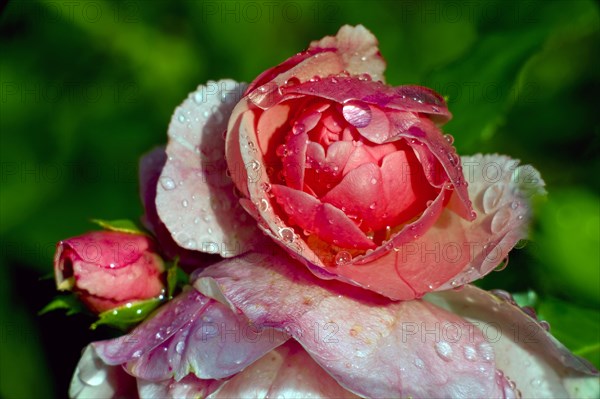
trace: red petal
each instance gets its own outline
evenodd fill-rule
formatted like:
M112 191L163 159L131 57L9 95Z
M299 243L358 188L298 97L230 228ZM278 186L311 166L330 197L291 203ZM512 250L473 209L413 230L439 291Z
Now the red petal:
M332 243L339 246L348 248L367 249L375 247L374 243L366 237L364 233L340 210L329 204L324 204L311 195L285 186L277 185L273 185L272 191L277 201L283 208L294 220L302 228L313 233L324 241Z

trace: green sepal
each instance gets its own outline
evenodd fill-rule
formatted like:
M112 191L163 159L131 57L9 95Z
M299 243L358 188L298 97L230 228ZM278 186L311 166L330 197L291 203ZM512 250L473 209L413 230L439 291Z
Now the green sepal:
M124 330L126 330L141 322L163 302L163 299L159 297L147 300L132 302L122 306L103 312L98 315L98 320L89 327L93 330L101 325L105 325Z
M529 291L516 293L512 294L512 296L516 303L521 307L527 306L535 308L537 307L539 302L539 298L536 292L532 290L527 290Z
M183 271L178 265L179 258L177 256L172 263L166 263L167 273L167 298L171 300L174 296L174 294L184 286L189 283L189 278L188 274Z
M60 295L56 297L42 309L38 313L38 315L42 315L55 310L66 309L66 315L73 315L79 313L90 313L87 309L75 294L67 294L65 295Z
M111 221L100 219L93 219L90 221L107 230L126 233L135 234L147 234L139 228L135 223L127 219L109 220Z

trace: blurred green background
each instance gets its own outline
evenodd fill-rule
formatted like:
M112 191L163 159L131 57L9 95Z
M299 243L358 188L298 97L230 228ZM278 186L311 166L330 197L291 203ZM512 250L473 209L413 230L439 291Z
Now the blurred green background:
M81 349L91 340L106 337L107 330L88 331L90 320L82 316L66 317L61 311L39 317L35 314L56 294L50 275L55 242L93 228L88 219L138 218L142 212L137 193L137 163L140 155L166 140L166 130L172 111L200 82L227 77L248 82L265 69L304 49L310 41L336 32L341 25L362 23L378 37L382 54L388 60L387 81L392 84L425 84L447 96L454 118L444 130L454 135L459 153L496 152L509 154L540 169L550 196L539 205L530 243L511 253L508 269L485 278L480 285L520 293L552 326L551 331L572 350L600 366L599 153L600 26L598 5L592 1L463 1L441 2L401 1L268 1L264 2L212 1L11 1L4 5L0 21L0 126L1 138L0 233L1 249L0 288L0 396L6 398L64 397Z

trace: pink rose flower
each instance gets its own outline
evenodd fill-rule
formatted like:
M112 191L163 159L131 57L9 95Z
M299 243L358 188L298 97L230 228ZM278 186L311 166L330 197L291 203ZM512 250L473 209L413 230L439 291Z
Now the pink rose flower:
M430 90L412 86L392 88L382 83L384 66L374 37L362 27L343 27L337 35L312 44L308 50L261 74L249 87L226 79L201 86L175 111L168 131L169 145L148 155L142 162L142 188L147 221L163 244L164 235L185 250L192 264L196 253L213 253L229 259L198 270L190 277L192 285L125 336L88 345L70 383L71 398L126 395L153 398L176 397L369 397L451 397L455 398L596 397L600 391L596 369L561 346L548 332L548 326L517 306L507 293L490 294L466 283L494 269L519 239L524 237L530 216L529 197L544 190L539 173L501 155L477 155L460 159L437 125L450 117L442 99ZM462 290L446 289L465 284Z
M157 297L163 292L164 286L161 274L164 270L163 262L156 252L153 241L146 235L107 231L89 233L61 241L57 246L54 261L54 267L56 283L59 290L72 290L93 312L100 313L127 303Z
M227 80L202 85L176 110L168 132L167 158L158 181L156 196L146 201L156 204L157 214L175 242L187 249L232 256L264 247L265 240L259 229L323 279L336 279L372 290L393 299L421 298L425 293L459 286L482 277L500 264L517 241L525 237L530 214L529 198L543 190L543 182L536 170L501 155L459 157L452 145L452 137L442 133L438 126L451 118L443 98L431 90L415 86L390 87L383 83L384 62L379 53L375 37L362 26L344 27L336 35L312 43L309 49L262 73L249 87Z
M548 333L546 325L522 310L504 292L496 296L468 284L464 289L429 294L421 300L393 301L347 284L319 279L277 250L267 254L250 254L215 264L193 275L193 285L130 333L115 339L92 343L85 351L72 380L70 394L72 398L95 397L108 390L136 390L144 398L190 397L225 398L311 397L368 398L408 397L497 398L519 398L593 397L599 393L597 373L591 365L573 355Z

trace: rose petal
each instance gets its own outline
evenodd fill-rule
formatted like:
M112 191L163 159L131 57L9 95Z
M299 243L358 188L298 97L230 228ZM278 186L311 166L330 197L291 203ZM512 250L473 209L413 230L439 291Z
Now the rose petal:
M184 294L180 295L161 308L131 333L116 339L96 342L93 344L99 356L109 365L123 364L150 351L162 343L186 324L193 315L201 313L211 300L205 298L194 290L189 290Z
M345 70L352 74L357 75L367 73L375 80L383 81L386 64L379 51L376 37L362 25L358 25L354 27L347 25L341 27L336 36L328 36L320 40L312 42L309 48L312 49L336 49L338 54L341 56Z
M156 315L127 335L113 340L94 343L95 348L102 359L109 364L124 364L130 374L146 380L157 381L173 378L180 380L190 373L204 379L219 379L233 375L288 339L285 334L276 333L271 329L259 329L250 325L245 317L231 312L223 305L205 297L194 290L189 290L163 307Z
M308 134L306 132L291 136L287 141L288 153L282 160L283 166L283 170L285 174L286 184L295 189L300 189L304 186L305 174L306 155L308 139Z
M412 278L404 272L405 262L400 256L403 249L412 248L414 241L428 231L436 222L442 213L445 200L447 196L443 189L422 214L419 219L406 225L386 242L376 249L356 258L342 267L332 270L336 274L336 278L340 280L350 282L356 285L367 288L395 300L407 300L421 297L425 293L431 291L430 287L422 291L416 285ZM418 246L416 250L410 254L417 253Z
M69 397L75 399L98 398L129 398L136 397L136 390L135 379L130 376L119 366L110 366L103 362L94 349L93 345L89 344L84 350L73 375L69 389Z
M252 248L260 238L254 223L240 206L233 193L233 184L230 178L225 175L226 167L224 159L224 141L221 134L225 131L227 121L232 109L236 94L240 94L244 87L228 79L203 85L176 109L169 127L169 142L166 150L168 157L157 186L156 203L158 214L176 242L181 246L188 249L220 254L225 257L233 256Z
M467 183L464 179L460 163L460 157L456 154L456 150L452 146L444 137L439 129L429 120L421 118L406 131L404 131L404 115L400 113L394 113L392 112L388 114L393 127L397 130L397 135L394 139L404 138L410 143L417 140L426 146L430 153L436 157L443 170L437 169L437 163L428 162L424 169L426 174L442 172L443 178L435 178L428 175L428 181L433 182L438 181L442 183L450 184L456 195L456 200L451 209L457 213L462 217L470 221L474 220L476 216L473 212L471 201L467 189ZM422 147L413 146L419 156L422 152Z
M235 168L239 165L248 165L244 168L238 168L242 173L231 174L237 187L252 201L249 205L246 201L245 207L252 205L258 213L256 217L260 229L280 245L289 248L290 252L299 258L306 257L313 259L320 265L318 258L303 240L296 239L296 233L282 221L280 217L276 215L268 193L268 188L272 183L266 170L267 164L261 152L251 150L258 147L257 138L255 133L254 112L256 108L248 99L242 99L233 111L230 120L228 130L235 133L227 135L226 152L229 169ZM238 139L240 136L246 138L249 146L244 147L239 145Z
M427 115L436 123L444 123L452 118L443 99L431 89L418 86L400 86L396 88L384 85L379 81L362 80L356 77L333 76L316 81L306 81L296 85L280 87L284 96L307 95L312 96L316 94L323 99L328 99L343 104L349 101L354 100L384 108Z
M345 26L341 28L336 37L329 36L319 41L314 41L309 49L290 58L281 64L262 73L251 83L246 92L252 103L264 109L269 108L282 101L283 97L280 88L293 86L292 82L300 83L308 81L314 77L324 77L332 75L337 75L345 71L358 75L366 73L370 75L373 79L383 81L383 72L385 68L385 62L379 53L376 38L367 30L360 25L355 27Z
M219 388L223 383L223 381L200 379L191 374L179 381L175 381L171 379L158 382L137 379L137 385L139 397L144 399L187 398L205 398Z
M341 387L333 378L326 374L320 366L296 343L291 340L287 343L273 350L243 371L229 380L216 392L207 398L257 398L261 399L274 398L295 398L299 399L310 398L356 398L356 396Z
M464 320L425 301L393 302L358 288L330 281L326 284L289 261L278 250L260 258L238 257L235 262L225 261L207 268L199 274L194 286L208 295L213 295L243 313L255 324L272 326L289 332L306 350L316 362L345 388L359 395L367 397L481 397L501 397L501 392L493 360L494 353L480 331ZM463 361L463 353L468 346L485 354L470 362ZM457 330L447 338L441 335L441 326L450 325Z
M323 240L334 243L342 247L362 249L374 248L375 244L365 236L363 232L340 210L329 204L320 202L318 199L304 192L280 185L273 185L272 190L278 203L280 203L286 213L292 217L304 229L316 235Z
M430 213L437 212L440 196L426 211L425 216L415 223L406 227L387 244L365 256L356 258L353 263L340 270L341 275L362 285L376 287L378 292L395 299L410 299L402 289L395 289L390 276L395 276L414 290L417 298L427 292L452 288L475 280L490 272L501 263L515 244L527 234L526 229L531 215L530 197L542 190L543 182L534 168L527 166L517 169L518 161L502 156L479 156L462 158L466 179L470 181L469 196L474 199L475 208L479 216L474 222L467 221L446 208L439 218ZM518 183L518 178L530 180L528 184ZM492 168L499 173L495 178L491 173ZM487 204L484 209L484 196Z
M468 319L486 335L496 354L496 364L521 392L523 398L546 398L567 397L594 398L600 395L600 383L597 370L586 361L574 355L551 335L537 320L531 317L510 300L502 299L474 286L468 285L459 291L452 290L429 294L424 298L433 303Z
M140 158L139 171L140 193L145 212L142 218L142 222L147 229L154 233L156 239L163 254L170 259L179 258L178 265L183 267L187 271L192 271L197 268L210 263L220 260L217 256L212 256L180 247L173 239L169 231L159 218L156 207L156 196L157 186L161 172L167 160L167 156L164 147L158 147Z
M447 279L440 289L445 289L476 280L489 273L501 263L518 241L527 237L530 220L532 215L531 202L532 198L545 193L543 181L538 171L530 165L518 166L520 162L501 155L477 155L469 157L462 157L462 163L469 186L469 197L473 198L474 208L479 216L475 221L469 223L447 212L446 226L440 223L426 236L422 237L421 242L438 243L445 252L441 257L438 267L442 269L447 266L452 269L459 272L452 278ZM454 237L453 242L461 246L461 255L458 259L448 251L451 244L447 237ZM445 273L440 273L439 281L443 282Z

